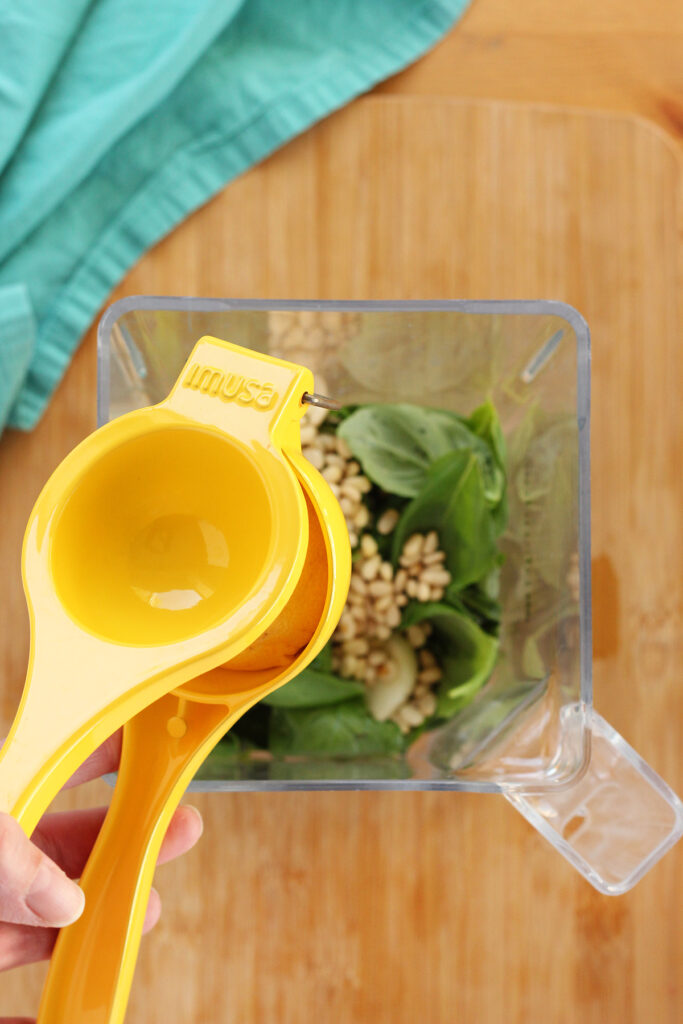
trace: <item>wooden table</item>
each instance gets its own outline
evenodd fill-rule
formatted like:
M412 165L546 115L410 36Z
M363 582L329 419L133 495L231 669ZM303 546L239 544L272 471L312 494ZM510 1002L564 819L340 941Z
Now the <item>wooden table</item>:
M380 87L378 91L408 95L434 95L533 102L609 111L636 113L658 123L679 141L683 138L683 4L678 0L651 0L646 4L636 0L567 0L560 4L544 0L474 0L457 26L428 57Z
M533 70L567 41L535 0L509 16L501 0L477 0L459 28L422 64L383 87L379 98L357 102L235 183L146 256L115 292L288 297L557 297L576 304L593 327L593 538L595 561L596 705L678 791L683 793L683 689L680 685L680 544L677 518L681 504L680 427L675 373L679 341L681 166L675 145L641 121L503 104L434 101L428 95L484 88L473 59L466 89L461 57L475 36L491 64L490 89L514 98L566 100L555 64L551 75L558 92L533 93ZM595 894L500 798L441 794L295 794L201 796L207 831L197 851L158 873L166 913L153 937L145 941L129 1018L152 1024L301 1024L318 1019L343 1024L539 1024L676 1022L683 1018L683 994L678 981L683 953L678 910L683 892L683 849L674 850L630 895L615 900ZM94 334L90 331L43 422L31 436L8 435L0 446L2 613L0 620L0 708L5 722L14 708L25 665L28 630L18 574L21 534L30 507L49 470L94 424ZM649 24L643 51L661 53L676 42L665 30L667 3L647 12L613 1L598 24L588 2L573 0L563 8L575 48L593 32L604 52L617 53L625 33L635 44ZM43 966L3 975L1 1011L35 1011ZM525 39L528 94L519 96L505 69ZM63 807L107 800L103 783L61 799ZM666 60L653 61L648 67L666 79ZM643 99L653 80L628 95ZM593 81L607 80L596 63ZM621 12L621 34L610 31ZM498 45L481 42L499 31Z

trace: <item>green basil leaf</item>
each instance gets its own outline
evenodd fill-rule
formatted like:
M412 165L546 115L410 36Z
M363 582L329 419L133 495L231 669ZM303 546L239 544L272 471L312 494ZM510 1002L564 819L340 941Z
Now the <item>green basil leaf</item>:
M497 412L491 400L487 401L477 408L466 421L467 425L472 432L488 444L498 467L504 472L506 465L506 447Z
M453 604L456 599L466 613L473 617L482 625L486 622L497 624L501 621L500 588L500 569L496 566L490 573L476 584L472 584L463 590L459 590L451 585L446 589L446 600L448 604Z
M432 624L435 632L434 644L444 675L438 690L437 717L450 718L467 703L489 678L495 667L499 645L497 638L486 633L468 616L444 603L423 603L413 602L406 610L404 621L406 626L426 620Z
M472 451L460 450L451 453L434 463L429 469L425 483L419 494L405 509L394 532L393 559L396 565L405 541L415 532L437 531L441 549L446 552L445 564L451 575L453 589L461 589L487 575L498 562L497 538L499 531L486 499L480 463Z
M276 755L299 755L337 757L366 757L381 754L401 754L405 747L405 741L398 727L393 722L377 722L370 716L363 699L358 699L326 707L306 708L274 708L272 713L269 743L270 750Z
M309 668L323 673L334 674L332 668L332 643L329 641L311 663Z
M383 490L402 497L414 497L422 487L430 464L452 451L461 450L474 451L481 462L487 486L487 499L493 504L501 499L504 476L501 482L495 455L487 440L472 432L462 418L451 412L406 404L365 405L350 415L339 427L338 434L346 441L368 477Z
M334 704L356 698L364 693L364 685L359 681L342 679L331 673L319 671L309 666L293 679L264 698L262 702L272 707L293 708L316 707Z

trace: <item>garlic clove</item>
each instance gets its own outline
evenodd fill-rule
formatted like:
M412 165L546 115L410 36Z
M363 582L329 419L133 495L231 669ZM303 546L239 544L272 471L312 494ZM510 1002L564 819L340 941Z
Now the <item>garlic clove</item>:
M382 668L382 675L366 689L366 704L372 716L378 721L386 721L404 703L413 691L417 678L418 666L415 652L407 640L400 636L392 636L381 646L388 658L387 666Z

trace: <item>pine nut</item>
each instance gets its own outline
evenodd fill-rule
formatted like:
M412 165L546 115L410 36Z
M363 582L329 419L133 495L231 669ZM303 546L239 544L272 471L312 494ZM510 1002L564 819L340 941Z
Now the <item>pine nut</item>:
M346 467L347 475L352 476L357 475L360 471L360 465L356 460L352 460L348 462Z
M430 566L440 564L445 560L446 554L444 551L437 550L426 554L423 553L422 559L424 566Z
M370 520L370 513L366 505L360 505L357 512L355 513L353 522L355 527L360 530L366 527Z
M375 629L375 634L379 640L386 640L390 638L391 634L391 630L388 626L380 625Z
M355 625L347 620L339 623L335 632L335 636L344 641L352 639L355 634Z
M418 592L418 582L414 579L409 579L406 585L406 592L408 596L413 598L417 598Z
M393 605L393 597L391 594L387 594L378 599L375 604L375 608L376 612L382 615Z
M396 509L390 508L385 511L380 517L377 523L377 529L380 534L387 535L393 531L399 519L399 514Z
M358 655L367 654L369 650L369 641L365 638L357 638L352 640L346 645L346 649L349 654Z
M371 595L377 597L382 597L386 595L392 595L392 588L391 583L383 579L374 579L368 586L368 590Z
M445 591L443 587L433 587L432 585L430 597L430 601L438 603L444 598Z
M406 569L400 569L397 573L394 580L395 591L400 591L404 590L409 578Z
M422 550L424 539L421 534L414 534L409 539L404 546L402 554L406 557L413 559L413 556L419 557Z
M363 489L366 479L364 476L355 474L349 472L349 464L347 464L346 469L347 471L345 479L345 483L359 490L359 492Z
M422 630L418 624L414 624L409 626L406 632L407 638L409 642L414 648L418 648L422 646L424 642L424 636Z
M345 677L350 678L354 676L357 666L357 659L349 654L347 654L342 657L341 668L341 674Z
M383 650L375 650L370 652L368 656L368 664L373 666L377 666L385 663L387 659L387 655Z
M368 581L375 579L379 570L381 562L379 554L375 554L362 564L360 571L363 578Z
M388 625L393 628L398 627L401 621L401 614L399 608L394 604L388 611L385 618Z
M324 421L328 414L328 410L321 407L309 406L307 413L308 418L310 422L319 427ZM308 362L308 357L307 356L302 362Z
M379 574L381 579L388 582L392 583L392 590L393 588L393 568L389 562L383 562L380 567Z
M309 446L302 449L302 453L304 456L311 464L315 468L320 471L323 467L325 462L323 453L318 447Z
M357 505L346 496L341 495L339 499L339 504L341 509L345 516L352 516L355 512Z
M420 711L425 718L431 716L436 709L437 701L435 695L429 692L420 697L418 701L418 707Z
M421 724L423 720L423 717L418 709L414 705L406 704L401 710L402 721L406 723L408 726L415 727Z
M362 494L357 488L350 485L345 479L341 484L340 489L341 495L354 505L354 507L358 506L362 500Z
M417 586L415 595L418 601L423 603L430 600L431 593L430 589L429 584L420 582Z
M349 530L349 540L351 548L355 548L358 543L358 536L356 532L352 530Z
M376 554L378 549L377 544L373 537L369 534L365 534L361 540L361 551L364 556L368 558Z
M352 459L352 451L346 440L338 435L336 435L336 448L338 453L346 460Z
M408 598L406 594L399 594L395 599L397 606L401 607L405 607L408 603Z
M356 573L354 571L351 576L350 587L350 593L356 593L360 595L365 595L367 591L367 585L363 578Z
M322 475L327 482L331 484L337 484L341 481L343 474L342 468L339 466L334 464L330 464L328 459L328 463L322 471Z
M443 677L443 673L440 667L436 666L434 667L426 668L420 671L418 675L418 681L426 685L432 685L440 681Z
M451 574L445 569L436 567L432 567L424 570L420 577L421 581L439 586L443 586L448 585L451 581Z
M426 554L436 551L439 545L439 539L436 531L432 530L427 535L424 541L424 545L423 549Z

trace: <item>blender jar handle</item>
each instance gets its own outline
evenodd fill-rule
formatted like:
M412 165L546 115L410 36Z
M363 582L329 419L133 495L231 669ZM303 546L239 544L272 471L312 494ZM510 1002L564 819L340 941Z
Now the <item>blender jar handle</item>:
M618 896L632 888L683 835L683 803L669 787L620 735L592 709L586 709L586 726L590 739L590 756L587 766L579 777L553 791L526 793L511 787L503 791L506 798L600 893Z

